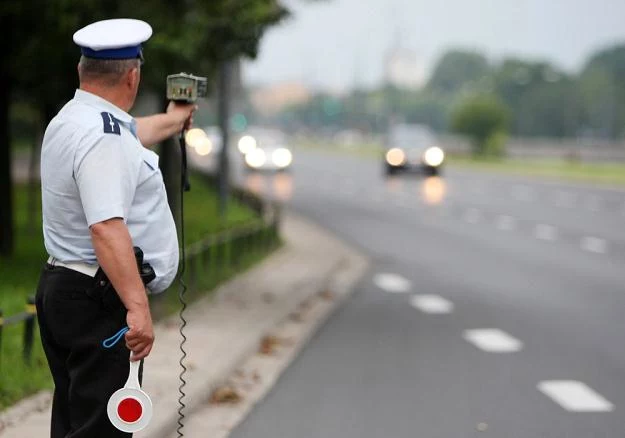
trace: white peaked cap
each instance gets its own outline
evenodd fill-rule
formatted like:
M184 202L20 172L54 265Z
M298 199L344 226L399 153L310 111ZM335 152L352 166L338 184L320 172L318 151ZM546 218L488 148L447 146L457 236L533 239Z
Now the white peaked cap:
M152 27L147 23L141 20L122 18L124 19L112 19L99 21L88 25L74 33L73 40L81 48L83 55L89 57L107 59L125 59L138 57L141 51L141 44L149 39L152 34Z

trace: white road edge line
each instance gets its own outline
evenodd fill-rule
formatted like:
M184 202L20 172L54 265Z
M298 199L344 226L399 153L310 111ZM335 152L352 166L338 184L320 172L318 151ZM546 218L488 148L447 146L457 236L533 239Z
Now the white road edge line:
M476 329L464 331L463 336L464 339L483 351L494 353L510 353L520 351L523 347L523 343L507 333L499 329L494 329Z
M535 235L537 239L548 241L552 241L556 240L557 234L557 229L553 226L545 224L538 224L535 229Z
M424 313L431 314L448 314L453 312L454 304L450 301L438 295L415 295L411 297L410 302L411 306L419 310Z
M602 396L582 382L562 380L563 381L546 381L540 382L537 386L538 390L558 404L564 409L573 412L610 412L614 410L614 405Z
M583 250L599 254L604 254L607 250L607 241L601 238L589 236L581 238L581 246Z
M381 273L374 276L373 280L376 286L385 291L391 293L404 293L409 291L411 287L411 282L403 277L399 275L390 273Z

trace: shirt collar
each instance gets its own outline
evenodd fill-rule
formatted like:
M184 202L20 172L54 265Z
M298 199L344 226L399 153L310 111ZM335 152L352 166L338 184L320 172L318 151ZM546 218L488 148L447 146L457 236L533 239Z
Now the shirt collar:
M113 115L118 120L130 126L133 126L135 122L132 116L110 102L94 94L80 89L77 89L75 93L74 100L94 107L100 110L105 110Z

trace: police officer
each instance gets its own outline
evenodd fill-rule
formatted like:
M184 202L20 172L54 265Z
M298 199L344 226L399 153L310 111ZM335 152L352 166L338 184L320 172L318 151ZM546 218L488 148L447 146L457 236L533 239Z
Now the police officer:
M157 155L148 148L190 125L194 106L170 103L166 113L135 119L127 113L134 103L139 85L143 60L141 44L149 39L152 33L150 25L140 20L116 19L96 22L76 32L73 39L83 52L78 65L79 87L72 100L65 105L47 127L42 145L41 170L44 242L50 257L41 274L36 301L42 341L55 385L51 425L51 438L105 437L110 438L131 436L115 429L108 419L106 411L107 402L112 393L123 386L128 376L130 360L141 360L149 354L155 339L145 286L141 279L132 246L140 247L157 276L148 285L148 292L159 293L169 286L177 272L179 251L174 219L169 209ZM130 328L123 341L108 350L101 343L126 325Z

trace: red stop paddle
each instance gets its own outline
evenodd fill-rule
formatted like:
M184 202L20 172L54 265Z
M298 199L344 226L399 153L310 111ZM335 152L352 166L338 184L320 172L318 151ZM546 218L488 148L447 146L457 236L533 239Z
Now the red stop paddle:
M110 421L118 430L129 433L137 432L145 428L150 421L153 413L152 403L149 397L145 392L141 390L138 377L139 369L139 361L130 361L130 369L128 378L123 388L116 391L110 398L107 405L107 413Z

